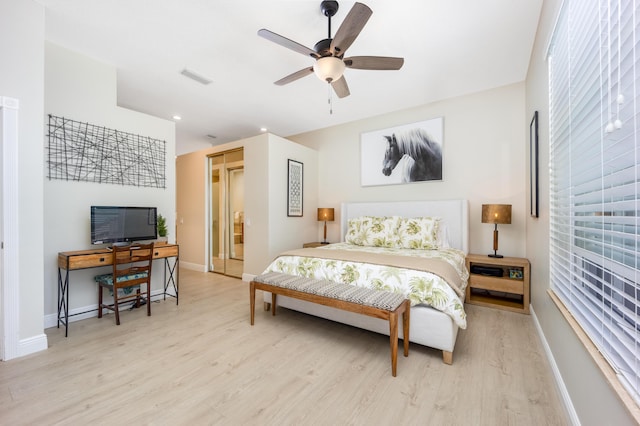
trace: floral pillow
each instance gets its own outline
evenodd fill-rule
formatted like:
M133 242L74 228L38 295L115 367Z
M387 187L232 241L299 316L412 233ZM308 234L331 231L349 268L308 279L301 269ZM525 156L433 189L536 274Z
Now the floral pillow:
M416 218L403 218L400 222L398 230L399 242L399 247L411 249L436 249L440 248L439 233L440 218L424 217Z
M344 240L348 243L363 246L386 247L398 247L399 243L397 230L401 219L399 216L383 217L364 216L348 220L348 230Z
M361 238L359 237L360 231L359 231L362 226L362 222L363 218L358 216L357 218L353 218L348 220L348 225L347 232L345 235L345 242L350 244L357 245L361 245Z

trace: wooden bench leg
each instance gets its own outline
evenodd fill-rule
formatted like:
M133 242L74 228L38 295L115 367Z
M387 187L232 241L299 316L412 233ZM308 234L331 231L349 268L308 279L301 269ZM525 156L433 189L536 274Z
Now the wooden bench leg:
M410 309L411 305L409 300L404 301L405 308L403 314L403 333L404 353L404 357L408 357L409 352L410 330Z
M443 349L443 362L448 365L452 365L453 359L453 353L448 351L444 351Z
M255 292L256 292L255 288L255 284L252 280L252 282L250 282L250 324L254 326L255 310Z
M409 353L409 340L410 318L410 303L407 299L396 311L389 313L390 341L391 354L392 372L392 376L396 378L397 368L398 335L398 314L402 312L403 334L404 356L407 357Z
M397 360L398 338L398 315L397 311L389 313L390 338L391 355L392 371L392 376L396 377Z
M272 311L272 316L275 316L276 314L276 294L272 292L272 301L271 305Z

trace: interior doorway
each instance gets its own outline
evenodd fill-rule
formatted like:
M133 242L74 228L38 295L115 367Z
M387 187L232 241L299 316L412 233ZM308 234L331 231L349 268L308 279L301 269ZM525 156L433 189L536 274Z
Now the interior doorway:
M244 171L243 148L227 151L209 156L209 177L210 187L209 250L210 258L209 271L242 278L245 255L244 244L245 227L244 222Z

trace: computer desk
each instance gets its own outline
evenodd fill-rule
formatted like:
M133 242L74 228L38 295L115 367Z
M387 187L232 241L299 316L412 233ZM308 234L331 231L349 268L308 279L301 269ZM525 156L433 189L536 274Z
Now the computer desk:
M69 315L69 297L70 285L69 275L70 271L108 266L112 265L112 251L106 248L98 249L62 252L58 252L58 317L57 326L59 329L61 322L65 327L65 337L68 337L68 332L69 316L77 315L85 313L90 311L81 312ZM179 272L179 248L178 244L157 243L154 246L153 259L164 259L164 280L163 297L166 301L166 296L175 297L177 305L178 304ZM167 292L171 284L176 295ZM173 265L170 262L169 258L175 258Z

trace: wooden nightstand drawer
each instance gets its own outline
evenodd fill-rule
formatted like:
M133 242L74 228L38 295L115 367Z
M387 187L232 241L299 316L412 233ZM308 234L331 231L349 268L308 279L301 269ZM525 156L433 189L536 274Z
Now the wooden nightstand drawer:
M524 283L522 280L478 275L472 274L469 279L469 285L473 288L517 294L524 295Z

